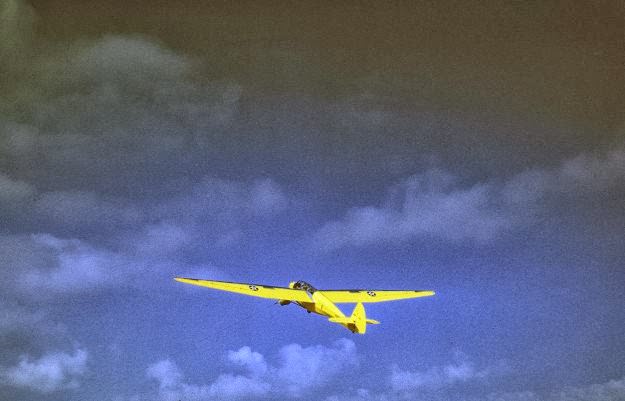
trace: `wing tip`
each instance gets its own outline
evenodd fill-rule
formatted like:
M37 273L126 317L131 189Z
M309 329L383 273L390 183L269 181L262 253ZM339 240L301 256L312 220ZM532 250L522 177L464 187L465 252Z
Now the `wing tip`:
M174 280L180 282L187 282L199 281L196 279L189 278L183 277L174 277Z

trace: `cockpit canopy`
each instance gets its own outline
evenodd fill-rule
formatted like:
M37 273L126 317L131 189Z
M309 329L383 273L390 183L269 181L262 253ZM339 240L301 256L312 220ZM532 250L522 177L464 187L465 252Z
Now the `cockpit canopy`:
M313 294L317 289L308 283L300 280L300 281L293 283L291 288L296 289L300 289L304 290L310 294Z

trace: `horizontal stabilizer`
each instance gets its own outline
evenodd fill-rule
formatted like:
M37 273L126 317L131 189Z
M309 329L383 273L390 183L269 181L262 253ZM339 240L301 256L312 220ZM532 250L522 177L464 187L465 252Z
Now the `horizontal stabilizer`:
M348 317L336 317L332 318L329 318L329 321L332 322L340 324L349 324L354 323L354 320L352 318Z
M353 323L356 321L350 317L344 317L342 318L329 318L329 321L332 322L342 324L348 324ZM369 324L380 324L380 322L376 320L372 319L366 319L366 323Z

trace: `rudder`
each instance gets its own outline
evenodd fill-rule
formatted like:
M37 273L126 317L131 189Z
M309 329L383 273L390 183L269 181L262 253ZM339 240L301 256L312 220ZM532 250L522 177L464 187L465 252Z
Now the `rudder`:
M358 302L355 307L350 318L356 329L356 333L365 334L366 330L367 321L365 309L362 303Z

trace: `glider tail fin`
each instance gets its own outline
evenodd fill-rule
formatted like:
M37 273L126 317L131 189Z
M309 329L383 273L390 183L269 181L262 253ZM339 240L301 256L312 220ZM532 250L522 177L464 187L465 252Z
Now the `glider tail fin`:
M366 332L366 326L367 322L365 309L362 303L358 302L356 305L350 317L356 329L355 331L358 333L363 334Z
M328 319L332 322L342 324L353 332L361 334L365 334L367 324L379 324L380 322L376 320L372 319L367 319L365 309L362 303L358 302L356 305L350 317L334 318Z

